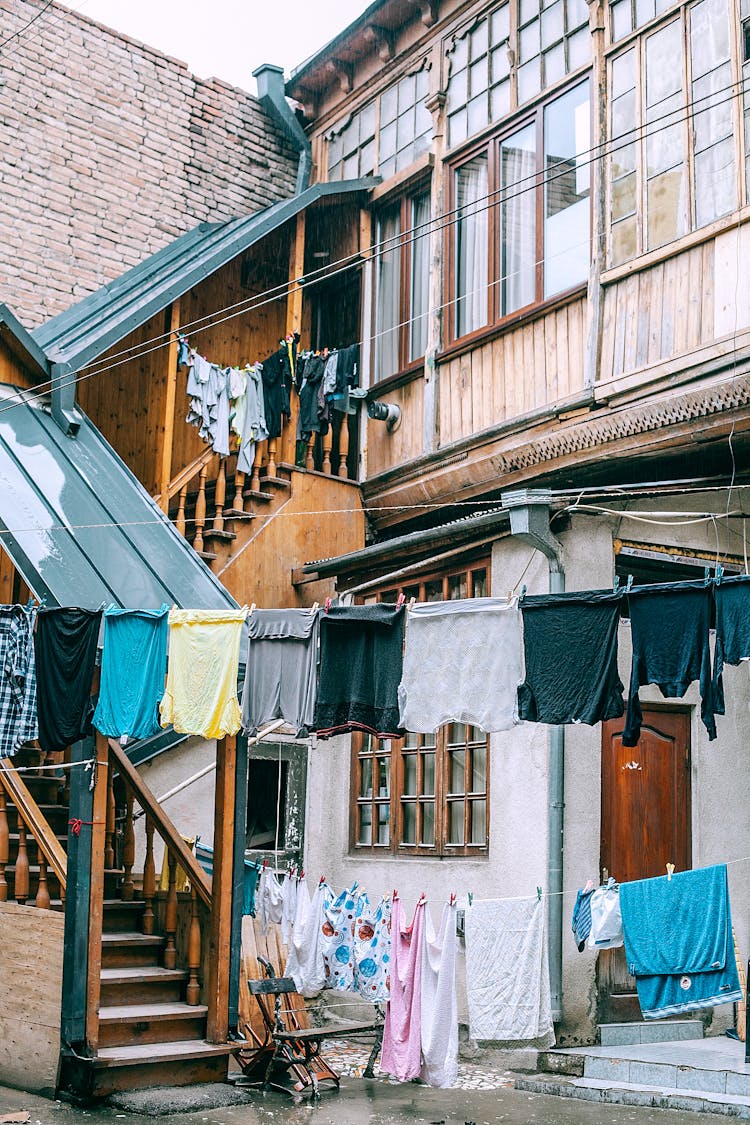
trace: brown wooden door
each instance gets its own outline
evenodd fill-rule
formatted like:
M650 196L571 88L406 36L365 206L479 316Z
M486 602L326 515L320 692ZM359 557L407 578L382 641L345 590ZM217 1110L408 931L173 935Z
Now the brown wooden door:
M689 869L691 862L690 831L690 721L688 712L643 707L644 720L638 745L633 748L622 747L623 718L603 723L602 729L601 868L620 882L666 875L666 863L674 863L677 871ZM628 974L623 949L600 952L599 958L599 986L600 1014L603 1022L640 1018L634 979Z

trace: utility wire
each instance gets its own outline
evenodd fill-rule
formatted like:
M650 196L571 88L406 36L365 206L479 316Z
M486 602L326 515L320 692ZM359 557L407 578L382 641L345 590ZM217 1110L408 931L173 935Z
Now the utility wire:
M43 7L29 20L18 30L9 36L0 41L0 54L5 54L2 48L7 44L23 36L24 32L40 19L48 10L51 7L53 0L47 0Z

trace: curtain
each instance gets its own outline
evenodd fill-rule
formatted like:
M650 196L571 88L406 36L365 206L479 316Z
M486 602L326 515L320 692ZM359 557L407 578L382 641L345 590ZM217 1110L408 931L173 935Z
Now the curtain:
M501 215L501 278L502 314L506 315L533 302L535 298L536 196L533 184L536 162L534 127L530 126L507 140L501 145L501 174L502 178Z
M456 310L456 335L462 336L486 325L488 317L488 212L487 208L488 176L487 155L475 157L456 172L456 189L458 209L457 228Z
M381 215L378 225L378 244L384 244L378 255L375 335L375 380L381 380L398 371L399 367L400 248L398 237L400 232L399 209L395 208Z
M417 232L411 246L411 281L410 338L409 356L410 360L418 359L425 354L427 342L429 290L428 284L430 251L430 241L429 232L424 225L430 221L430 197L428 193L415 198L412 202L412 229Z

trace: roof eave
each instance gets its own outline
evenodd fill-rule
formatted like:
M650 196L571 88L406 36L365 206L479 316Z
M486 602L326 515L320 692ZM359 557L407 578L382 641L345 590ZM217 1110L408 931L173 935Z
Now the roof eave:
M10 350L32 374L48 380L50 372L50 361L44 350L37 343L29 332L24 328L6 305L0 302L0 336L5 342Z

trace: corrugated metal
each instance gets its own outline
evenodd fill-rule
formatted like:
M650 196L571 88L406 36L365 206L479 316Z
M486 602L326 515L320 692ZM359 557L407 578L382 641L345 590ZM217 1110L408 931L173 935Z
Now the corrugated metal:
M222 609L237 603L182 537L85 415L76 438L66 437L52 419L48 406L7 385L0 389L0 540L21 575L37 596L46 595L48 604L96 608L103 603L129 608L157 608L164 603L190 608Z
M370 190L380 181L377 177L314 185L299 195L283 201L253 215L215 224L201 224L117 279L34 331L33 338L54 363L66 363L73 372L95 359L173 301L299 213L325 196L343 195Z

